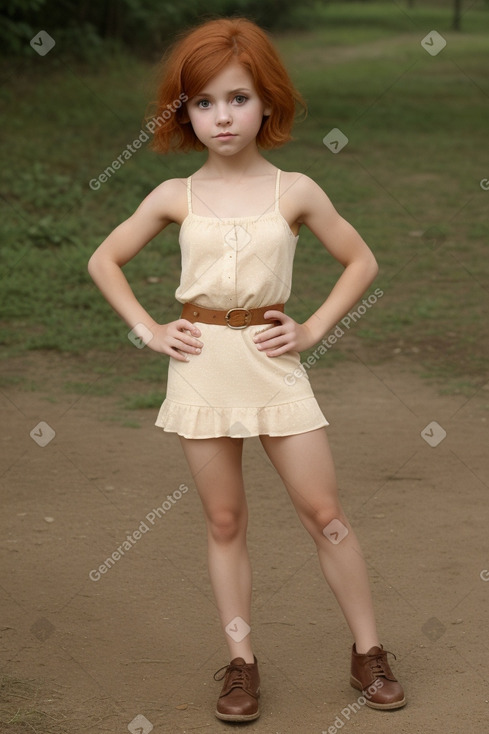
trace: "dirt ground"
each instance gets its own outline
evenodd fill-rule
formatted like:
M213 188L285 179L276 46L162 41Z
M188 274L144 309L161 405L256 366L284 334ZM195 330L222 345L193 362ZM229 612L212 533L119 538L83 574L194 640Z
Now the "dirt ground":
M317 397L330 423L329 431L344 507L361 540L368 563L383 645L398 656L393 666L406 691L408 706L397 712L380 712L352 705L359 696L349 685L350 633L319 569L312 541L300 525L281 483L255 437L245 442L244 465L250 509L249 543L254 571L253 634L262 680L262 718L245 726L219 723L213 712L220 686L211 676L229 661L206 571L205 534L198 497L176 437L153 426L156 410L130 411L142 426L134 429L113 420L115 399L68 394L61 385L72 358L35 355L3 367L4 374L36 379L36 392L13 387L1 391L2 423L1 603L2 677L13 685L3 704L20 711L44 711L44 724L34 731L76 734L219 733L234 730L267 734L432 733L487 732L489 713L487 620L489 589L488 511L489 457L488 445L489 383L470 396L441 394L440 389L416 376L409 361L399 355L378 365L366 364L357 356L330 369L318 364L309 374ZM104 573L96 570L121 546L124 552ZM11 723L2 732L33 732L32 726Z

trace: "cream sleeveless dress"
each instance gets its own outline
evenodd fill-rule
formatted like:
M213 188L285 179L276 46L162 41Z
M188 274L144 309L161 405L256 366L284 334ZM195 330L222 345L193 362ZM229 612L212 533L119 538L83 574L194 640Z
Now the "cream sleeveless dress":
M314 396L306 372L300 378L293 375L301 363L298 351L271 358L257 350L252 337L258 332L272 327L266 325L252 326L237 330L224 326L196 322L204 345L200 354L190 355L187 363L170 358L166 396L158 415L155 425L188 438L207 438L223 436L244 437L261 435L282 436L306 432L328 424ZM196 215L192 210L192 177L187 178L188 215L182 223L179 236L182 264L181 282L174 296L180 303L191 302L203 307L227 310L233 307L255 308L285 302L290 297L293 261L298 237L294 235L279 209L280 185L280 170L277 170L274 209L255 217L221 218Z

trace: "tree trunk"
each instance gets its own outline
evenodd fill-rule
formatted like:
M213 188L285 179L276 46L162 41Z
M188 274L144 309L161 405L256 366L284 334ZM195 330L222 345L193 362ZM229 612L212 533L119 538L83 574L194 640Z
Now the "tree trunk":
M461 29L461 14L462 0L454 0L454 10L453 21L452 26L453 30L460 31Z

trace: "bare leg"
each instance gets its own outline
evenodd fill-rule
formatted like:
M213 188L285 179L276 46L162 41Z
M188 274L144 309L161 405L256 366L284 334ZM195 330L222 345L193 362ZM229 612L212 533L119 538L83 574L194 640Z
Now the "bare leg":
M208 544L208 564L209 574L223 629L230 625L226 637L231 659L242 656L246 663L253 663L251 636L246 625L251 625L251 567L246 542L248 512L242 476L242 452L243 440L225 437L210 439L187 439L180 437L183 449L198 490L203 506L207 526Z
M309 532L316 543L321 570L335 595L353 635L357 652L364 653L374 646L379 645L366 565L355 535L344 514L339 501L334 466L325 429L284 437L260 436L262 444L284 483L302 523ZM348 532L340 542L332 542L322 531L334 520L342 522L336 529L346 528Z

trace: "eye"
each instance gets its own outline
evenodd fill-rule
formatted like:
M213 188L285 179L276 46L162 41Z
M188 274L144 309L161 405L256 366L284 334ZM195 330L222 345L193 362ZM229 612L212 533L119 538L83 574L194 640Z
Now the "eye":
M240 105L244 104L247 100L248 99L245 95L237 94L234 99L238 105Z
M210 105L210 104L209 100L205 99L202 99L197 102L197 107L201 109L207 109Z

